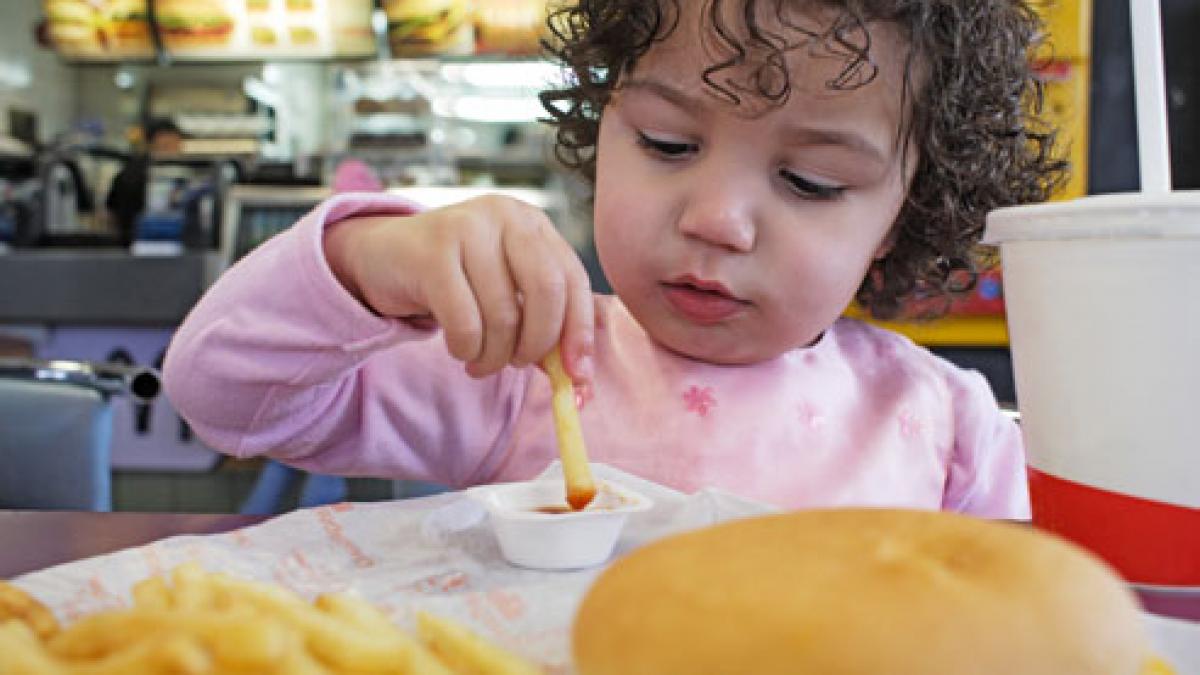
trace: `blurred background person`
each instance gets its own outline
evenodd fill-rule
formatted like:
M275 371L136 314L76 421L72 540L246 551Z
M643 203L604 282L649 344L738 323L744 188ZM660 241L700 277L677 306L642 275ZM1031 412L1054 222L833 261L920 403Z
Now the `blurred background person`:
M110 187L105 204L111 214L122 245L127 246L133 241L138 216L145 210L149 169L152 157L176 155L182 150L183 135L179 128L169 119L155 117L144 124L141 142L134 142L134 150L125 166L115 176Z

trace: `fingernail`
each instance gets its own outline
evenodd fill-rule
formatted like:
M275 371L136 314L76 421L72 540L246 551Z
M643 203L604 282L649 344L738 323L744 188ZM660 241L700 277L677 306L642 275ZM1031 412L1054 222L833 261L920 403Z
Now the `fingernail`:
M577 409L582 410L587 403L593 398L594 394L591 384L588 384L575 386L575 404Z
M575 362L574 370L576 378L590 381L594 375L594 362L593 357L589 354L582 354Z

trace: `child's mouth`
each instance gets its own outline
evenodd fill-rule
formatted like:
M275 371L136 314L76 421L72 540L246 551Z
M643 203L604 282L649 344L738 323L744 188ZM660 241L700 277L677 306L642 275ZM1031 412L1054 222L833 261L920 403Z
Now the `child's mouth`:
M695 323L704 324L712 324L727 320L750 305L746 302L735 297L720 285L689 280L679 280L671 282L663 282L662 287L666 300L676 311Z

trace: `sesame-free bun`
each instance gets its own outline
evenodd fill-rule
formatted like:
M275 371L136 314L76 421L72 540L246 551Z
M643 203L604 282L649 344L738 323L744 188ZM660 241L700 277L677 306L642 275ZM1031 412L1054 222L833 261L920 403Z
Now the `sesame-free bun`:
M631 553L602 573L584 598L573 625L573 657L579 675L749 674L928 675L1138 675L1151 656L1133 595L1105 564L1073 544L1023 525L987 521L948 513L876 509L834 509L798 512L745 519L666 538Z

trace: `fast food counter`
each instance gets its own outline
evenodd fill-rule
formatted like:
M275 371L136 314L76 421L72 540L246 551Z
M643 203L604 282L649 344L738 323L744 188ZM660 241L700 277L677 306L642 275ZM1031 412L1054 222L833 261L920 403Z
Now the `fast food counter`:
M126 251L77 249L57 250L16 250L0 256L0 288L19 290L0 293L0 324L17 323L95 325L176 326L199 298L210 281L218 257L212 253L191 252L170 256L139 256Z

